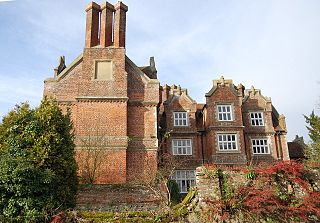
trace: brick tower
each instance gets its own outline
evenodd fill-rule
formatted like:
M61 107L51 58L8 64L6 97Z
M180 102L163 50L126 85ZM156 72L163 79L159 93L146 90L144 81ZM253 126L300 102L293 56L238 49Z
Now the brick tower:
M126 41L126 14L129 8L120 1L114 5L107 2L101 5L93 2L86 7L86 23L85 46L82 54L66 67L64 63L64 57L60 58L59 66L55 69L54 78L45 79L44 95L55 99L64 111L71 110L75 133L76 155L79 167L79 173L83 180L93 175L95 184L121 184L129 182L143 180L155 173L157 166L157 149L158 145L157 134L157 107L159 103L159 83L153 58L150 58L150 66L139 67L132 62L126 55L125 45Z

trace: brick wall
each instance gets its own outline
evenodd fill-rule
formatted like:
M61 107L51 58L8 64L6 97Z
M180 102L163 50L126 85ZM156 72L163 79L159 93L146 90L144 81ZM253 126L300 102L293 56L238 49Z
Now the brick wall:
M126 173L127 166L126 165L126 150L119 148L104 148L98 152L95 151L99 148L93 148L81 147L76 149L76 158L79 168L80 182L85 183L86 171L94 171L94 167L93 167L95 160L93 159L97 159L96 164L97 164L95 176L94 184L122 184L127 182ZM87 168L86 163L88 161L91 163L89 168Z
M186 89L181 89L181 87L173 85L172 87L166 86L162 87L161 96L162 99L168 99L162 103L160 107L160 111L161 117L159 117L160 121L161 122L165 123L165 128L163 134L166 132L170 132L170 138L165 139L165 143L163 146L163 153L172 154L172 139L191 139L192 145L192 155L175 155L175 159L179 160L177 168L188 169L194 169L202 163L201 139L198 133L198 128L196 115L197 111L197 104L188 94ZM188 126L174 126L174 112L187 112Z
M171 86L165 85L160 88L160 93L162 102L159 109L159 121L162 133L167 132L172 130L171 137L165 141L164 151L170 153L172 148L172 138L188 138L192 139L193 145L193 156L176 156L180 159L188 160L189 168L196 168L192 165L202 160L202 145L203 147L204 162L208 163L232 165L242 165L250 163L269 162L288 159L288 152L286 144L286 133L285 120L283 116L278 114L272 104L270 98L263 96L260 90L252 88L248 90L242 85L235 86L232 80L227 80L222 77L220 79L214 80L212 89L206 95L206 105L197 104L188 96L185 89L182 90L180 86ZM236 134L237 150L231 150L223 151L219 149L218 138L218 134ZM189 122L189 126L181 127L173 127L173 111L188 111ZM269 154L253 154L252 139L267 139ZM218 119L218 105L231 105L232 120L222 121ZM250 112L261 112L263 115L263 126L253 126L251 123ZM203 138L203 145L201 144L201 134Z
M232 80L226 80L222 79L215 81L213 87L206 96L205 121L206 137L205 144L206 152L209 156L208 158L209 162L221 164L244 164L247 162L246 155L246 147L244 139L243 127L242 112L242 99L243 97L241 88L238 89L233 83ZM222 151L218 150L218 138L217 134L223 134L221 133L230 134L236 134L237 138L238 150L236 151ZM219 105L231 105L232 115L233 117L232 121L219 121L218 117L217 106Z
M76 155L79 166L79 174L83 175L86 171L83 164L88 158L90 152L95 154L98 150L100 163L97 169L97 176L94 183L101 184L113 184L126 183L139 177L143 179L156 171L157 167L157 106L159 102L159 80L151 79L125 55L126 18L127 6L120 2L114 6L109 3L105 3L101 6L93 2L87 6L85 47L82 54L72 63L63 70L58 70L54 77L45 81L44 95L55 98L64 111L71 110L75 133ZM103 75L109 75L106 79L97 77L98 67L100 63L107 63L108 69ZM146 166L152 170L146 171ZM91 156L90 163L94 162ZM147 172L147 175L141 174Z

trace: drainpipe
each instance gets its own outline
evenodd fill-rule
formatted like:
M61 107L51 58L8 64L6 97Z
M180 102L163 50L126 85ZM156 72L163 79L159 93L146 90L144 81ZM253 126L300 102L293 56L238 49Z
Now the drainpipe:
M196 132L200 135L201 139L201 150L202 160L202 164L203 166L205 161L204 152L204 147L203 138L205 131L203 130L199 130Z
M281 136L280 138L281 133L279 130L277 133L278 137L279 145L280 152L279 150L280 154L280 159L283 160L283 154L281 140Z

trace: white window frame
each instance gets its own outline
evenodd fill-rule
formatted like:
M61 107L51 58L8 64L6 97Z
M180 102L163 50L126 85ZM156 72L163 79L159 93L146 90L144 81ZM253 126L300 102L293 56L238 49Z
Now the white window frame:
M223 152L229 152L238 151L238 134L236 133L218 133L217 136L217 141L218 151Z
M175 127L188 126L189 121L188 118L188 112L184 111L176 111L178 112L173 112L173 123Z
M192 155L193 151L192 144L192 139L172 139L172 154L175 155Z
M270 154L271 150L269 144L269 139L267 138L253 138L255 139L251 139L251 143L252 153L255 155L259 155Z
M263 112L259 111L255 112L250 112L250 122L251 126L262 126L266 125L264 123L264 116ZM252 117L253 116L255 117Z
M218 104L217 107L217 117L218 121L231 121L235 120L233 118L233 110L232 112L233 106L230 104ZM229 118L230 116L230 120ZM227 111L228 110L230 111Z
M179 187L180 191L180 193L188 193L189 188L195 186L196 184L196 171L194 170L175 170L173 175L171 179L175 180Z

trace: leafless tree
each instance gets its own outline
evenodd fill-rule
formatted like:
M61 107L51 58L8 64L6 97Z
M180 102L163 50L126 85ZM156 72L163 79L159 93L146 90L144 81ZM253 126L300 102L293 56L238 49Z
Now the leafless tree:
M80 175L82 179L83 183L90 184L94 184L99 174L99 170L104 159L105 154L106 150L108 144L106 136L102 134L99 128L90 128L89 133L86 137L80 137L81 147L81 152L79 153L80 157L78 157L78 162Z

